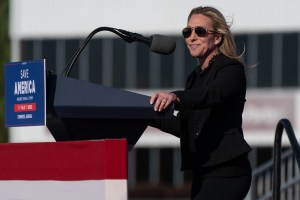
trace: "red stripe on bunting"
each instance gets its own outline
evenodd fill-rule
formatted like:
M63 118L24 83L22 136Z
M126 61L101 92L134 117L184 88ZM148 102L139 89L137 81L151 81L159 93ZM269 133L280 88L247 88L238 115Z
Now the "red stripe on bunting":
M126 139L118 139L114 140L85 141L63 142L50 142L28 143L6 143L0 144L0 180L76 180L88 180L111 179L127 179L127 144Z

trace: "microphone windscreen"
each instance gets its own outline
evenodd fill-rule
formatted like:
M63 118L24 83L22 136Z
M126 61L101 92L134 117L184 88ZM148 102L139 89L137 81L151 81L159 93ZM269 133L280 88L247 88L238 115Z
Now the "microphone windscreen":
M160 54L164 54L166 55L171 53L175 50L176 46L176 43L174 38L167 36L155 34L156 35L151 36L151 43L149 49L153 52Z

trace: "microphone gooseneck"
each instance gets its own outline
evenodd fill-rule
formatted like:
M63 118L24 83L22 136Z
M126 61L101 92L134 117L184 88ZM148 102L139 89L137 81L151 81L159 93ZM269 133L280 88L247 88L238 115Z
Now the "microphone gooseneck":
M174 38L168 36L158 35L159 34L153 35L149 38L143 36L143 35L136 33L134 33L120 29L113 28L109 27L99 27L91 32L79 48L72 57L71 59L66 66L63 72L68 77L74 64L78 58L80 54L85 47L93 36L97 33L101 31L109 31L114 33L120 37L125 41L128 43L137 42L135 41L140 42L146 44L150 50L151 51L155 53L162 54L166 55L171 53L175 50L176 46L176 42L175 42Z

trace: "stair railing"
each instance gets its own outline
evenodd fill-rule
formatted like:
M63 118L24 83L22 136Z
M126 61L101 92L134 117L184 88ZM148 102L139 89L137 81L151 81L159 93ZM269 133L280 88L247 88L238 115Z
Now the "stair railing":
M273 156L274 156L273 164L274 168L273 175L273 200L280 200L281 184L281 175L280 177L281 169L281 147L282 139L283 129L285 129L287 135L293 151L296 160L299 168L300 170L300 147L298 142L296 138L291 124L289 120L287 119L281 119L278 123L276 128L275 137L274 152Z

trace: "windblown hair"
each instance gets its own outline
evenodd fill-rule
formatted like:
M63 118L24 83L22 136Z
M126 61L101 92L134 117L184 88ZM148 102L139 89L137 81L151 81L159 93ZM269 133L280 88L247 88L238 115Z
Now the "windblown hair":
M226 20L221 12L216 9L212 7L204 7L198 6L200 7L193 8L190 13L188 17L188 21L190 19L192 15L197 14L201 14L211 19L213 28L217 33L215 34L221 34L222 36L222 40L218 47L219 51L223 53L223 54L227 56L238 60L243 63L244 63L243 53L240 55L237 54L236 44L235 43L232 35L230 30L230 26L226 21Z

